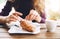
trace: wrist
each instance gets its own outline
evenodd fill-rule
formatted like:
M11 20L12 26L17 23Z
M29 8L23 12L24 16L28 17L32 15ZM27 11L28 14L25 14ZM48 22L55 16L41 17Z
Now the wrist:
M10 22L8 20L8 16L6 16L4 20L6 24L7 23Z

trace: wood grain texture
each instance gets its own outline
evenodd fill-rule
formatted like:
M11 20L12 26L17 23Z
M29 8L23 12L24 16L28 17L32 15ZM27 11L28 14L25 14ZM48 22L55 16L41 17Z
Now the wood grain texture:
M7 30L6 28L0 28L0 39L60 39L60 27L57 27L56 31L53 33L49 32L48 33L46 29L41 29L41 32L39 34L33 35L20 35L22 34L14 35L10 35Z

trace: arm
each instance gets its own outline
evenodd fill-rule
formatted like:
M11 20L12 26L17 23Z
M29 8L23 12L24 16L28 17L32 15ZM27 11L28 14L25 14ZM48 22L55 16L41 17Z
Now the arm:
M0 16L0 23L4 23L3 24L7 23L7 19L6 21L7 16Z
M6 4L2 10L2 12L0 14L2 16L8 16L10 11L11 11L12 7L12 3L8 1L7 2Z
M9 12L10 12L12 7L11 2L7 1L6 5L5 6L3 10L2 8L2 12L0 14L0 23L4 23L3 24L7 22L6 19L6 18L9 14Z
M19 16L22 16L22 14L18 12L13 13L12 15L8 16L0 16L0 23L4 23L3 24L12 22L13 20L15 22L17 19L18 21L22 20L23 19ZM20 19L20 20L19 20L19 19Z

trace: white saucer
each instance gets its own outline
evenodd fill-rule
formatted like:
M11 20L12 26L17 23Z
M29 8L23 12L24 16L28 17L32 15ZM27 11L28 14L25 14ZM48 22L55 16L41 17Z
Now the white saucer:
M36 23L32 23L34 26L35 24L36 29L35 32L29 32L24 30L17 26L12 26L8 31L8 33L13 34L36 34L40 33L40 24Z

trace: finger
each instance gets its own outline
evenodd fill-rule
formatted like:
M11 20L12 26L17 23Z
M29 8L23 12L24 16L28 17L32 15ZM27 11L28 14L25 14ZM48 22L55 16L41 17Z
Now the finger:
M31 15L28 15L29 20L33 21L32 20L34 19L35 15L33 14L29 14Z
M9 22L13 21L16 22L16 19L9 19Z
M14 12L16 13L13 13L13 15L20 16L24 15L23 14L18 12Z
M31 20L31 15L28 15L28 20Z
M38 12L37 11L32 9L30 12L30 14L38 15Z
M35 20L36 19L36 15L33 15L32 19Z
M16 19L17 20L19 18L14 15L12 15L11 14L10 19Z
M34 15L31 14L29 17L30 20L33 20L34 16Z
M41 19L40 18L40 16L36 15L35 20Z
M26 20L29 20L29 15L27 15L26 18Z
M29 14L35 13L34 12L33 8L32 11L31 9Z
M35 18L36 20L38 17L38 15L36 15Z
M24 18L22 18L18 16L18 21L20 21Z
M28 20L28 16L26 16L25 19Z

